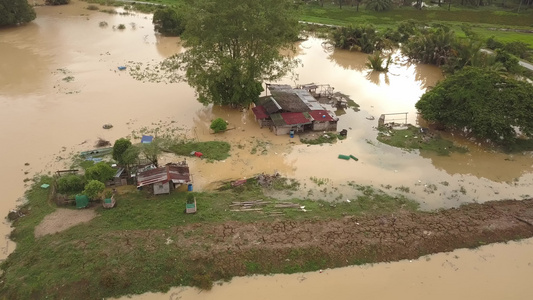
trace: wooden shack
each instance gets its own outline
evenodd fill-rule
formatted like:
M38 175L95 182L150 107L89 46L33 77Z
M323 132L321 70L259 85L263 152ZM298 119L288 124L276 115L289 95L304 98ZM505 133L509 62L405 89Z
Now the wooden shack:
M138 173L136 177L137 181L137 187L139 188L150 187L153 191L154 195L163 194L168 194L179 185L192 183L189 168L185 161L175 164L167 164L166 166L157 168L150 168Z

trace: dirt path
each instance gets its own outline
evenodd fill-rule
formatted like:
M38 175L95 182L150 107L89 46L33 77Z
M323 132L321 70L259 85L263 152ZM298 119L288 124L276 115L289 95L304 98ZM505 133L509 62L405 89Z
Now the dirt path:
M40 237L49 234L60 232L65 230L76 225L92 220L98 214L92 209L85 209L79 210L65 209L59 208L54 212L46 216L42 221L35 229L35 237Z

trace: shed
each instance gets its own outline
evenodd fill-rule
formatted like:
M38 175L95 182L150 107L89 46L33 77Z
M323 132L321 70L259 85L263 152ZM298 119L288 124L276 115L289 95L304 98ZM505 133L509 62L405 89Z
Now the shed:
M87 207L89 203L89 199L88 196L84 195L77 195L75 196L76 208L80 209L81 208L85 208Z
M154 195L168 193L173 189L177 186L183 184L191 183L191 177L189 173L189 168L186 162L184 161L177 164L167 164L166 166L143 171L137 174L137 187L140 188L146 186L152 186Z

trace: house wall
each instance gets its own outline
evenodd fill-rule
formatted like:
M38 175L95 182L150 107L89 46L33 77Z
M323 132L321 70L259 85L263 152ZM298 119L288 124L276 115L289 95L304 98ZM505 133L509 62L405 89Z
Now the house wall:
M315 131L321 131L328 130L329 122L316 122L316 120L313 124L312 130Z
M168 182L164 183L157 183L153 184L153 189L154 195L163 194L169 194L170 192L170 183Z
M315 122L314 121L312 130L315 131L337 131L337 122L331 122L327 121L329 122Z
M285 135L289 134L290 131L292 127L286 126L288 127L282 127L272 126L272 131L277 135Z

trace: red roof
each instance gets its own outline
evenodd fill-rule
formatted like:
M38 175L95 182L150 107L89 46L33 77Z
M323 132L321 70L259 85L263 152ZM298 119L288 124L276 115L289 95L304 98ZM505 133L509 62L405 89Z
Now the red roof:
M303 112L286 112L280 114L287 125L302 124L311 123L311 119L308 113L307 112L301 113Z
M255 115L257 119L263 119L268 118L268 115L264 107L262 106L255 106L257 107L253 107L252 110Z
M313 111L309 111L309 113L313 118L315 120L319 122L333 121L334 120L329 113L325 110L311 110Z

